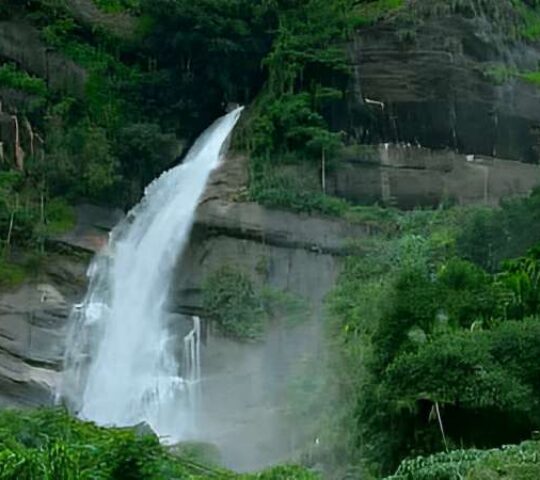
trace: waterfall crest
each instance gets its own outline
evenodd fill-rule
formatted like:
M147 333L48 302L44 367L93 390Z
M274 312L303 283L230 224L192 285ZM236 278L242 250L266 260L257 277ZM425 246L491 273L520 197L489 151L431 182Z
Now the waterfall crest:
M184 339L184 366L179 366L178 341L170 333L167 309L169 291L175 266L187 243L194 219L196 209L211 172L217 167L242 109L238 108L215 122L196 142L182 164L166 172L148 186L143 199L112 232L107 247L95 257L88 271L89 287L82 303L74 307L72 314L72 330L69 334L63 379L59 394L80 417L104 425L128 426L146 421L164 440L175 441L194 435L194 418L198 394L200 321L193 317L193 328Z

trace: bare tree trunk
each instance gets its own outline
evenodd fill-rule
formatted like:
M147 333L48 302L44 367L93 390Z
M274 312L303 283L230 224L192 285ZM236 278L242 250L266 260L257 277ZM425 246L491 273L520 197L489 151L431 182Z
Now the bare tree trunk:
M443 441L446 451L448 451L448 446L445 433L444 430L442 419L438 402L437 403L436 401L434 406L437 417L437 418L442 436Z
M323 148L322 152L321 165L321 180L322 190L325 195L326 192L326 163L325 152Z
M18 211L19 207L19 196L16 192L15 197L15 201L13 209L11 214L10 219L6 241L6 245L5 252L3 253L7 253L9 251L11 243L13 231L15 213Z
M41 227L42 237L40 240L40 248L42 255L44 252L44 243L45 227L45 223L44 202L44 196L43 191L42 189L40 196L40 215Z
M25 154L21 146L21 140L19 124L18 118L15 114L12 117L14 127L15 143L15 160L16 168L20 171L24 171L24 160Z
M6 252L9 250L10 246L13 228L15 212L15 210L13 210L10 217L10 221L9 225L8 232L6 240Z

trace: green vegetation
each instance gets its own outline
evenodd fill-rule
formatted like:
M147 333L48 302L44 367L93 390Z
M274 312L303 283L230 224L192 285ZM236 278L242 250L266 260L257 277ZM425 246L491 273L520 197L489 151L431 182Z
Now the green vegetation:
M0 286L4 288L12 288L17 286L22 283L27 276L26 270L20 265L3 260L0 260Z
M204 294L203 299L204 307L208 317L215 322L222 334L235 338L246 339L259 339L264 331L267 314L261 295L254 287L249 277L234 268L225 266L209 275L203 287Z
M190 480L213 478L255 480L316 480L316 475L296 467L279 467L259 474L247 475L237 475L215 466L211 467L197 463L199 449L183 449L177 446L172 452L161 446L155 436L133 429L103 429L74 419L62 410L0 411L0 480L63 480L106 479Z
M9 172L0 172L0 231L2 235L0 239L0 287L14 287L20 284L29 276L33 276L39 273L39 265L33 261L38 254L44 250L46 236L62 234L74 226L75 218L73 209L63 198L54 198L45 202L43 195L35 191L30 183L19 172L11 171Z
M522 78L528 82L529 82L537 86L540 86L540 72L536 71L538 72L531 72L523 73L519 76Z
M235 139L234 148L245 150L251 158L248 199L270 207L330 215L375 226L381 235L357 247L361 254L347 258L339 286L329 299L330 334L334 350L332 385L322 385L306 364L291 395L309 391L316 400L321 389L334 389L341 400L320 414L319 403L308 397L294 415L321 415L320 443L305 459L363 475L386 475L397 471L395 479L432 479L538 478L538 443L530 442L498 450L501 445L522 442L540 427L538 404L540 396L540 252L540 194L504 203L500 209L455 208L403 213L379 207L358 207L326 194L324 178L343 154L347 139L332 120L340 113L351 76L345 46L355 28L367 28L385 17L403 15L405 26L426 14L460 12L467 16L488 13L510 34L533 41L540 37L540 7L537 1L490 2L479 0L408 2L401 0L95 0L104 12L131 14L137 26L132 37L123 37L101 25L81 24L63 0L6 0L0 7L2 18L17 18L33 25L48 48L66 58L62 87L26 73L19 64L0 64L0 87L33 99L28 105L3 105L23 123L26 119L45 141L42 151L28 151L22 165L2 164L0 174L0 286L16 287L42 259L46 237L68 231L76 220L70 204L84 200L127 208L139 199L146 183L177 161L186 146L231 102L249 105ZM202 466L194 445L178 447L173 456L152 437L129 430L106 430L68 418L62 411L0 413L0 479L215 478L312 479L313 473L285 466L257 475L238 476L215 467ZM226 266L208 276L204 286L204 308L222 335L254 342L277 316L296 322L306 314L294 300L260 287L241 271ZM516 77L540 85L539 72L517 72L496 64L484 73L497 84ZM269 267L262 258L259 274Z
M113 13L129 11L130 12L136 12L139 10L141 2L140 0L94 0L95 4L104 11Z
M540 447L539 442L526 442L516 446L507 446L500 449L486 450L457 450L447 453L440 453L424 458L419 458L408 460L402 463L395 475L387 478L387 480L486 480L518 479L523 480L532 480L538 478L540 474L540 463L539 459Z
M0 65L0 87L9 88L23 91L23 92L43 97L47 96L47 88L45 83L42 79L32 76L25 72L17 68L14 64L8 63Z
M333 155L341 143L339 134L331 131L323 113L331 103L341 98L348 78L348 70L345 50L337 42L344 41L349 28L349 13L352 7L351 2L345 1L328 2L316 0L294 3L277 11L278 29L271 50L262 63L269 70L267 83L248 116L241 135L244 139L244 145L253 160L251 184L251 196L255 199L277 198L267 185L267 172L270 164L296 163L300 160L323 161Z
M64 233L72 229L75 225L75 216L73 208L62 198L55 198L50 200L45 207L44 213L46 221L45 225L48 235L56 235Z
M535 192L530 198L506 202L500 209L456 208L406 213L396 216L400 235L379 238L367 256L349 258L338 287L329 300L332 338L335 342L336 356L333 371L337 372L336 385L342 400L340 409L331 408L334 427L326 431L328 449L319 455L336 455L339 450L342 463L353 462L362 471L376 475L393 473L403 459L448 450L453 453L404 462L396 478L483 478L498 461L512 471L538 471L523 455L523 466L514 466L510 449L501 454L452 451L459 448L492 448L529 439L540 426L536 405L539 397L536 360L540 354L540 275L539 232L533 226L538 215L540 192ZM501 478L535 478L526 476L505 477L499 472Z
M368 2L358 5L356 14L357 16L356 25L358 27L372 24L379 20L390 13L403 7L404 3L404 0L379 0L377 1Z
M332 109L341 102L349 77L344 43L355 25L368 18L378 17L400 6L400 1L379 0L356 2L349 0L322 1L204 0L197 2L185 0L98 0L95 4L104 11L130 14L138 25L133 36L122 37L99 22L94 25L80 22L64 0L30 0L22 4L14 0L6 0L10 15L36 26L48 48L75 62L66 66L66 77L60 83L32 77L13 64L0 65L0 84L37 97L38 103L29 108L7 105L8 109L16 111L22 123L26 117L45 142L45 152L28 159L26 183L48 200L60 196L71 202L85 200L127 207L139 199L145 185L178 158L187 144L221 113L228 102L253 103L245 117L235 145L251 153L252 165L250 198L269 206L335 215L344 213L346 204L325 195L318 181L291 198L287 182L272 173L284 165L306 162L316 169L331 169L332 159L342 142L342 134L331 130L329 120Z
M277 318L291 324L302 321L306 318L307 312L305 305L293 296L267 287L256 286L248 275L235 268L226 265L208 275L203 286L203 306L207 317L213 321L222 335L241 340L253 341L261 338L269 322ZM260 274L265 275L264 259L261 260L257 268Z
M287 209L303 213L317 213L334 216L344 216L350 209L350 205L344 200L323 194L316 179L312 178L308 167L306 168L307 174L303 175L298 171L288 172L284 169L266 167L258 182L252 182L249 194L249 199L267 207Z
M514 0L512 3L521 18L521 25L519 25L518 30L519 34L526 39L534 41L540 38L540 4L535 0Z
M31 247L41 246L44 239L43 235L47 233L53 234L62 233L70 228L73 224L75 219L72 207L68 205L64 199L55 198L45 203L44 198L21 173L14 171L0 172L0 231L3 235L0 239L0 246L4 251L14 245L21 247Z

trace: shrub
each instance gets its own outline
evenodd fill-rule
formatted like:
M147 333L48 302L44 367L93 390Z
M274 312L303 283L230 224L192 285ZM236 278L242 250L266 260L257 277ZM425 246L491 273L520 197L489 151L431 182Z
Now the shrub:
M395 474L385 480L459 480L463 479L472 480L498 480L509 479L532 480L540 477L540 464L539 460L540 446L537 442L525 442L519 445L511 445L491 450L457 450L447 453L439 453L426 457L422 457L406 460L402 463Z
M203 302L205 310L209 318L214 321L221 333L234 338L252 340L257 339L262 335L267 317L263 302L261 297L254 287L250 279L243 273L229 266L224 266L208 276L203 287Z
M24 71L18 69L14 64L7 63L0 66L0 87L6 87L18 90L41 97L47 97L47 89L45 81L37 77L32 76Z

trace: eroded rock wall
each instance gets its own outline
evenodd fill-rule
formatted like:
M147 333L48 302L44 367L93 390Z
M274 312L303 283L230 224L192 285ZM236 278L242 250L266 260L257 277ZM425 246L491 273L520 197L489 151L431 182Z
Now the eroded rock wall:
M450 150L433 150L407 145L387 145L353 147L329 174L327 180L328 192L358 204L367 204L380 203L407 209L418 207L433 207L443 203L454 203L462 205L479 204L497 206L503 198L527 195L536 187L540 185L540 166L479 155L463 155Z
M48 405L54 403L54 389L59 379L68 324L68 316L72 303L79 300L84 291L86 262L80 259L63 256L55 256L50 259L50 263L40 277L26 282L19 286L0 292L0 406L25 406Z
M87 72L81 67L71 60L47 46L41 39L39 31L26 23L13 21L0 21L0 59L8 60L20 65L22 69L43 79L47 82L47 86L53 91L62 91L79 99L84 95L87 78Z
M540 60L540 49L535 45L516 40L504 22L512 22L512 18L490 18L481 12L466 14L452 13L449 6L437 14L425 15L422 11L430 9L431 1L408 2L403 14L394 17L383 23L359 32L349 47L354 76L347 113L335 119L336 127L346 129L358 140L370 143L409 143L435 149L450 148L466 154L477 154L536 163L539 158L540 88L524 80L520 73L536 71Z

